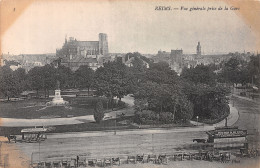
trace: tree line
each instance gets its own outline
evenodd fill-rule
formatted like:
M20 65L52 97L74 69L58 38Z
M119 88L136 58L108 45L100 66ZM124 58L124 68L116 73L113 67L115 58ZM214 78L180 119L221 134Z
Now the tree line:
M20 93L25 90L34 90L38 93L40 91L44 91L47 98L50 90L56 89L56 82L60 80L60 89L69 89L74 88L94 90L96 95L107 97L112 103L114 98L120 99L129 94L132 94L135 100L136 122L142 123L157 122L164 123L185 122L197 116L201 119L210 120L218 119L220 117L225 117L229 112L228 100L227 96L230 92L230 87L227 87L226 83L240 83L245 84L252 81L259 87L259 56L252 56L249 62L245 62L236 58L231 58L228 62L224 63L217 74L215 66L209 65L199 65L194 68L184 68L180 76L173 70L169 66L166 62L152 63L151 61L148 69L143 63L143 56L139 53L129 53L125 56L129 58L134 57L131 67L128 67L119 60L105 63L95 71L86 65L81 67L73 73L70 68L63 66L56 66L53 64L48 64L42 67L34 67L27 73L21 68L13 71L7 66L0 67L0 92L9 99L9 97L19 96Z

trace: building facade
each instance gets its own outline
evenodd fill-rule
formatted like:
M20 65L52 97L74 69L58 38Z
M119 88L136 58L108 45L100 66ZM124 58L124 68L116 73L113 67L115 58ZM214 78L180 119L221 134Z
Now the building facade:
M70 37L68 41L66 37L64 44L61 49L57 49L56 51L56 55L61 61L61 65L63 65L69 67L74 71L78 69L80 65L87 65L91 68L95 70L103 64L98 61L102 60L104 60L100 58L103 57L108 56L108 47L107 34L103 33L99 33L99 40L97 41L79 41L73 37Z

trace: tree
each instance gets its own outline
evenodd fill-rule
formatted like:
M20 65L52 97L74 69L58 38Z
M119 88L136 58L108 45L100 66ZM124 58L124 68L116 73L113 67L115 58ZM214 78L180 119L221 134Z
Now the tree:
M9 99L11 97L18 96L21 92L23 89L21 84L19 80L13 71L7 66L4 66L0 68L0 90L3 95Z
M56 81L60 81L60 85L61 89L64 88L70 88L74 87L75 80L74 79L74 75L70 68L68 67L62 66L64 65L59 65L56 70L55 75L55 79Z
M259 88L260 86L260 54L259 54L255 56L251 56L250 59L250 60L247 66L248 76L249 78L248 83L251 83L257 85Z
M48 64L42 67L35 67L31 69L28 73L28 77L30 82L31 88L36 90L38 96L38 91L43 89L45 92L45 97L48 97L49 95L49 90L52 89L56 89L57 77L57 72L54 66Z
M127 68L123 63L119 61L114 61L116 62L112 62L104 63L104 67L101 67L96 70L95 75L94 86L97 91L97 94L103 96L101 95L105 95L108 99L109 98L112 104L112 110L113 108L113 98L116 97L120 99L129 93L128 81L129 81Z
M227 96L230 92L230 89L221 85L210 86L205 84L199 83L200 84L195 84L189 81L183 81L183 91L187 97L190 102L192 102L193 106L194 116L200 116L200 118L209 119L215 119L220 117L229 112L227 108L228 106L228 100Z
M98 101L97 101L94 111L94 118L97 123L101 123L100 122L104 117L104 115L103 104L101 100L100 100Z
M144 56L138 52L133 52L135 53L127 53L125 56L125 61L129 61L127 60L133 57L135 58L139 58L139 59L144 61L148 63L148 64L153 63L151 62L153 61L148 58Z
M170 69L169 64L165 62L160 62L158 63L154 63L150 64L150 68L148 69L147 70L145 76L146 80L155 82L159 84L174 84L178 83L179 79L179 78L176 72Z
M132 66L127 69L129 70L128 77L128 89L130 93L134 93L139 84L144 80L145 80L145 76L147 69L148 68L144 65L143 60L133 54L133 57L136 59L133 59L132 64Z
M222 81L224 81L226 83L236 83L234 84L242 83L246 83L248 80L248 76L246 68L246 62L242 60L240 60L234 57L233 57L229 59L228 62L225 63L219 76L220 76L220 80L222 77Z
M155 112L158 116L160 121L169 123L171 121L183 120L184 121L191 119L193 115L193 110L192 105L182 91L180 84L179 78L175 71L171 70L168 64L163 62L155 63L151 64L149 69L147 69L144 78L134 94L135 100L135 106L136 114L142 116L142 112L145 108L145 110L151 110ZM170 120L168 120L165 118L172 116Z
M217 76L214 72L212 66L198 65L197 67L188 69L183 69L181 76L181 82L182 90L185 94L187 98L192 104L193 111L194 113L193 117L198 116L203 119L216 119L221 117L229 113L228 102L227 96L230 92L230 88L225 87L217 83ZM238 69L239 61L235 59L233 59L226 63L225 64L224 71L222 71L226 74L223 76L229 76L229 78L232 73L234 75L232 80L237 82L239 77L237 73ZM228 80L228 78L221 78L225 80ZM228 69L232 72L227 71Z
M188 99L186 95L182 93L180 95L180 93L178 94L173 96L172 98L174 109L174 119L177 120L182 120L183 122L187 122L189 120L194 116L193 105Z
M19 68L13 72L13 75L14 77L17 81L18 85L17 85L19 92L21 92L28 88L29 88L29 84L28 77L25 71L25 69L21 68Z
M184 68L181 74L181 78L188 80L196 84L201 83L209 85L215 85L216 83L216 75L213 71L213 70L210 66L206 66L201 64L202 65L199 65L194 68Z
M37 94L36 96L38 97L39 95L39 90L43 89L44 79L42 71L42 67L36 67L32 68L28 73L28 76L29 84L31 88L32 89L36 90Z
M82 66L80 66L78 70L77 69L75 73L74 76L75 74L76 86L78 86L80 88L87 88L88 90L88 95L89 93L90 88L93 84L94 80L94 71L86 65Z
M139 98L141 99L135 99L134 101L134 105L135 111L140 111L141 112L146 109L147 109L148 105L148 103L147 98L142 98L144 99Z

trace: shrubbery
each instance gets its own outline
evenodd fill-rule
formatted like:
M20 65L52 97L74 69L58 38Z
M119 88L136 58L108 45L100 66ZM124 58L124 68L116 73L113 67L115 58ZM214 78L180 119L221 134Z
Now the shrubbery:
M157 115L154 111L148 110L143 110L142 112L140 111L136 112L135 117L135 122L141 124L139 123L144 124L155 124L158 119Z
M99 100L96 104L94 111L94 118L97 123L98 123L104 118L104 114L103 105L102 101Z
M160 114L159 119L162 123L166 124L170 124L174 122L174 117L172 113L170 112L164 112Z
M157 114L156 112L149 110L144 110L142 111L136 112L135 118L135 122L141 124L149 124L147 125L156 124L170 124L174 122L173 114L170 112L164 112L160 114Z

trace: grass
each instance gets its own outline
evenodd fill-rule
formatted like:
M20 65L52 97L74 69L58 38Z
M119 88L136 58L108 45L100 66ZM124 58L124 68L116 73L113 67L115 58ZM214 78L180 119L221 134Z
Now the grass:
M92 97L81 97L79 98L64 98L64 100L68 101L70 105L66 106L52 106L48 107L47 108L46 103L52 100L51 98L47 99L32 99L16 101L10 101L0 102L0 117L3 118L21 118L25 119L46 118L60 117L77 116L92 115L94 111L94 107L98 99L102 99L104 106L104 108L107 108L106 103L107 102L106 98Z
M228 117L230 113L226 113L222 115L218 118L216 119L205 119L201 122L208 124L215 124L223 120Z

